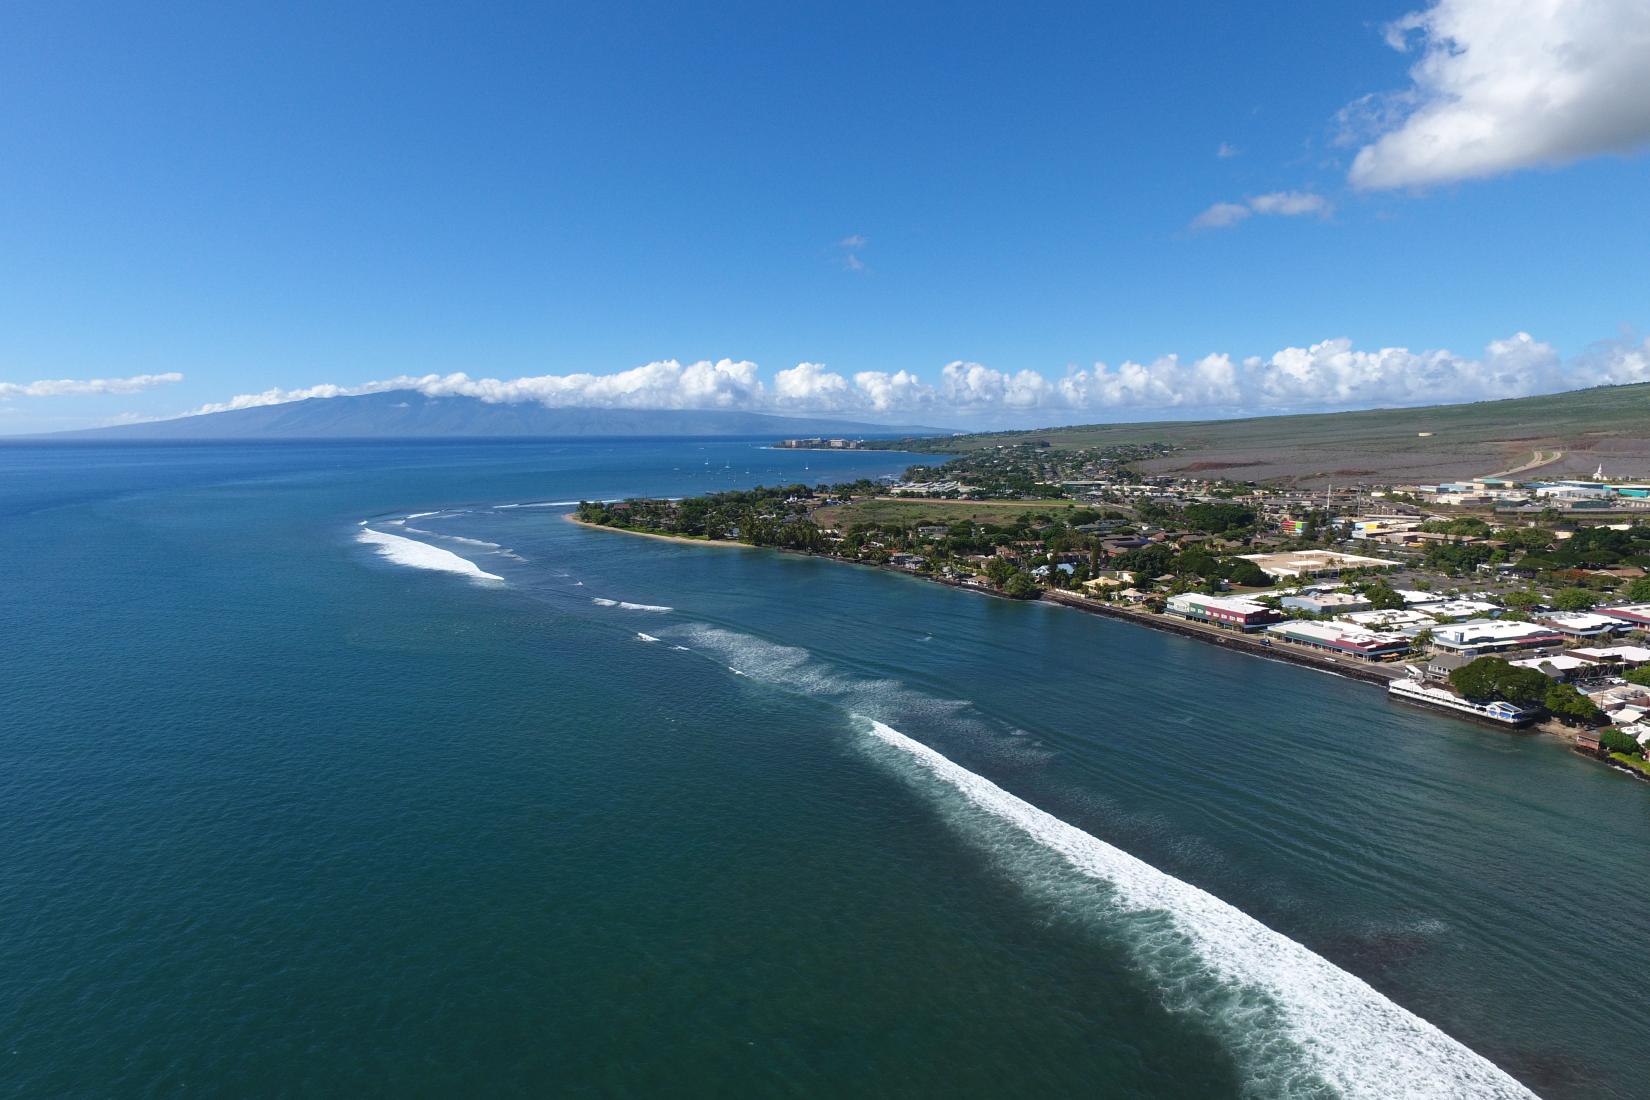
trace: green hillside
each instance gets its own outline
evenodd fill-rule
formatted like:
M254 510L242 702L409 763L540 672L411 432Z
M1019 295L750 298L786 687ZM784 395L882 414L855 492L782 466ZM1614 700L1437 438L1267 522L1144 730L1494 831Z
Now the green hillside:
M954 452L1039 441L1061 449L1155 442L1175 447L1175 455L1143 465L1150 472L1230 471L1229 476L1256 479L1350 478L1365 481L1479 476L1525 466L1544 475L1592 471L1600 462L1617 477L1650 475L1650 382L1504 400L1409 408L1197 421L1101 424L911 440L901 445L924 451Z

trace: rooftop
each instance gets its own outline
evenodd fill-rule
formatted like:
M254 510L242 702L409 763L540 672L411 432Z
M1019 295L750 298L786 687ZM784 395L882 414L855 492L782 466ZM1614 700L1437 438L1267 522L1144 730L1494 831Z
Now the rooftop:
M1407 646L1410 640L1402 634L1377 632L1335 622L1292 621L1268 626L1267 632L1286 637L1295 637L1355 650L1377 649L1393 646Z
M1437 616L1455 617L1473 615L1487 615L1504 610L1500 605L1488 601L1465 599L1434 599L1426 601L1419 601L1412 604L1413 609Z
M1239 556L1254 563L1265 572L1280 577L1310 575L1341 570L1368 567L1384 569L1393 567L1394 563L1385 559L1321 550L1304 550L1244 555Z
M1556 612L1542 616L1542 620L1564 630L1574 632L1584 632L1615 628L1622 626L1621 620L1607 615L1575 612Z
M1266 605L1244 598L1211 596L1197 593L1184 593L1170 598L1171 605L1178 601L1188 604L1246 615L1271 611Z
M1339 616L1339 620L1364 628L1373 628L1424 625L1430 625L1436 621L1432 616L1420 611L1404 609L1374 610L1347 613Z
M1613 659L1633 664L1650 663L1650 648L1631 645L1576 648L1572 652L1579 656L1603 659Z

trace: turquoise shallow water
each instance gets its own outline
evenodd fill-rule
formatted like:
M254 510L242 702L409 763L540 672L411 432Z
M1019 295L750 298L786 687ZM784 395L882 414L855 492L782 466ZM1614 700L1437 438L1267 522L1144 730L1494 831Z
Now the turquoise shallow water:
M0 855L0 1085L18 1095L326 1094L823 1095L1397 1095L1418 1083L1453 1096L1497 1087L1484 1056L1546 1096L1638 1096L1650 1063L1621 1037L1650 1005L1630 960L1650 929L1642 856L1650 837L1650 789L1573 757L1561 747L1391 706L1373 689L1055 607L1012 604L877 571L763 552L673 545L565 524L565 507L499 506L887 473L907 459L769 452L751 442L0 448L0 825L8 842ZM360 542L360 523L469 560L500 583L396 563ZM1431 1073L1396 1079L1415 1050Z

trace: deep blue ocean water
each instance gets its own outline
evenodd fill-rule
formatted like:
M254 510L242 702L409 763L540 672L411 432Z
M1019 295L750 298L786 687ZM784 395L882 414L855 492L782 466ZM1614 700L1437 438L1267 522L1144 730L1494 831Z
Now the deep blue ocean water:
M1650 1064L1633 1030L1650 1005L1637 962L1650 929L1650 787L1577 758L1551 739L1507 734L1388 704L1377 689L1057 607L1011 603L879 571L769 552L672 544L567 524L565 501L896 473L908 456L781 452L745 441L0 447L0 1092L23 1096L328 1095L1087 1095L1149 1097L1508 1094L1508 1074L1553 1097L1642 1096Z

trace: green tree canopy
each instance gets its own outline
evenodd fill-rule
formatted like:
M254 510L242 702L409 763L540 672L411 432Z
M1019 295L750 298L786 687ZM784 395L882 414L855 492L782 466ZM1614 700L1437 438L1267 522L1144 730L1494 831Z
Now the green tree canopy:
M1039 594L1039 587L1033 578L1027 573L1020 571L1016 571L1007 580L1002 589L1006 595L1018 599L1033 599Z
M1609 728L1601 731L1599 736L1601 745L1608 752L1618 752L1630 755L1643 755L1643 750L1636 740L1630 736L1614 728Z
M1561 590L1555 594L1553 606L1562 611L1584 611L1593 607L1598 601L1598 596L1595 592L1579 587L1569 587Z
M1405 607L1405 600L1385 579L1377 579L1363 588L1362 595L1369 600L1375 610L1397 610Z
M1499 700L1522 706L1538 706L1544 703L1551 681L1542 673L1533 669L1516 667L1501 658L1484 656L1450 672L1451 684L1468 699L1478 703Z
M1274 578L1265 572L1253 562L1238 557L1230 563L1227 579L1235 584L1248 587L1264 587L1273 584Z
M1548 688L1542 703L1550 713L1561 720L1592 725L1604 722L1604 714L1592 701L1582 694L1572 684L1554 683Z

